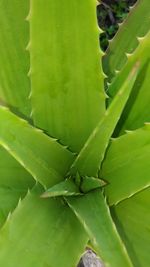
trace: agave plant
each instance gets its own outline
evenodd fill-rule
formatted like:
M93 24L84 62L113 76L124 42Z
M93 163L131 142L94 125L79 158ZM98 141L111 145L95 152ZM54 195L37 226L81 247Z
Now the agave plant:
M150 72L149 59L150 35L148 31L150 27L150 12L148 0L139 0L124 23L120 27L118 34L111 42L105 56L99 49L99 31L96 16L96 1L92 0L59 1L45 0L0 0L0 150L0 265L7 267L75 267L87 246L91 247L104 262L105 266L118 267L150 267L150 215L149 211L150 201L150 123L150 102L149 79ZM104 90L104 83L107 91L107 96Z

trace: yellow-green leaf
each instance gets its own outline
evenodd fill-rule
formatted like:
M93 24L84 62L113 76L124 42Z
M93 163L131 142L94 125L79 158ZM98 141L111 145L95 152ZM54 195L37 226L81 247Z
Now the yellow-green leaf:
M150 261L150 255L149 251L150 245L150 214L149 210L150 204L150 188L147 189L120 203L116 206L112 208L112 213L118 230L127 248L129 254L133 262L134 266L139 267L149 267Z
M117 266L126 267L133 267L133 266L127 253L125 247L118 234L110 215L109 209L106 203L103 195L100 189L84 195L85 196L71 197L66 197L67 202L76 215L88 234L93 247L104 262L106 267L119 267Z
M105 159L103 163L101 172L100 173L100 177L106 180L108 184L105 188L105 192L107 196L110 205L115 204L126 198L130 197L134 194L143 189L150 186L150 130L150 124L148 124L142 128L132 132L128 132L128 133L118 138L112 140L106 154Z
M55 139L51 138L46 135L40 130L28 124L25 120L21 119L9 111L7 108L0 106L0 144L28 171L29 171L34 178L45 186L49 187L61 181L64 177L68 169L75 156L64 147L59 144Z
M10 211L11 213L14 208L15 208L20 198L24 197L30 187L31 188L34 184L35 182L31 175L7 152L4 148L0 147L0 227L2 226L6 219Z
M9 106L12 110L21 115L29 117L31 110L29 98L30 90L30 83L29 78L27 75L30 67L29 54L26 49L29 39L29 24L26 20L29 10L29 0L25 0L21 1L17 0L1 0L0 3L0 104L4 104Z
M133 53L139 43L138 38L144 37L149 30L150 21L150 17L149 0L138 0L135 6L131 9L129 14L127 18L122 25L121 25L119 30L112 41L111 40L109 46L103 61L103 65L105 73L109 76L108 77L109 81L111 81L118 71L120 71L124 65L127 61L127 55ZM142 18L142 22L141 24L141 20Z
M137 63L134 67L127 79L123 84L119 91L116 95L112 103L109 108L108 108L100 121L97 126L92 133L85 144L73 163L70 170L71 174L74 173L78 172L82 175L94 176L98 176L98 171L100 168L102 161L104 158L105 151L108 145L111 136L120 117L129 96L137 75L139 64Z
M88 239L84 229L70 208L59 199L43 199L39 197L44 190L36 186L34 190L25 197L22 202L21 201L13 213L8 219L6 223L0 232L0 260L1 266L10 267L14 266L29 267L58 267L63 266L67 267L76 266L85 248Z
M32 113L35 125L45 130L51 136L58 138L64 144L68 146L75 152L79 151L105 111L105 99L103 86L104 76L100 61L102 54L99 47L99 30L97 25L96 12L96 1L87 0L65 1L67 0L57 1L52 1L46 0L43 5L43 0L31 0L31 9L29 17L30 27L30 43L29 47L31 59L31 70L30 74L32 89L31 99L33 108Z

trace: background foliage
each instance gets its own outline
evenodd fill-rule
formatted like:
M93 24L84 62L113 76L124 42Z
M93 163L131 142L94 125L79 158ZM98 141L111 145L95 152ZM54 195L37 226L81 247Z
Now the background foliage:
M108 45L108 40L113 38L118 29L118 24L123 22L123 21L126 17L129 11L130 7L131 7L135 4L137 0L102 0L100 5L98 5L97 10L98 23L101 29L105 31L100 35L100 43L101 47L103 50L104 51L107 49Z

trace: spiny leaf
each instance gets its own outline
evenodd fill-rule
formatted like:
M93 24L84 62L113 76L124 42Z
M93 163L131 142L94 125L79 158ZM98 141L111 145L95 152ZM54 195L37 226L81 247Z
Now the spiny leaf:
M122 116L122 124L120 121L118 129L118 134L120 135L125 133L125 130L134 130L139 128L142 127L145 122L150 122L150 104L149 106L150 96L149 84L150 70L150 58L149 58L143 67L137 78L137 80L133 88L133 93L131 96Z
M45 192L40 196L44 198L60 196L66 196L79 195L81 194L78 188L72 179L66 179L65 181L61 182L60 183L55 185L50 188Z
M97 179L93 177L80 177L80 181L79 184L76 184L76 178L75 180L70 177L64 181L57 184L48 189L48 190L41 195L41 197L47 198L47 197L66 196L73 196L82 195L88 192L101 187L105 185L106 183L103 181L99 179Z
M32 92L31 96L33 109L32 113L35 125L45 130L49 135L57 138L64 144L69 146L75 152L79 151L105 111L105 99L103 87L104 76L100 62L102 55L99 46L99 33L96 16L96 5L95 1L87 0L65 1L67 0L57 1L52 1L46 0L43 6L43 0L31 0L31 10L29 16L31 29L30 38L31 71L30 73L32 88Z
M143 189L150 186L150 166L149 162L150 156L150 124L147 124L142 128L132 132L128 132L127 134L120 137L112 140L106 154L105 159L103 163L101 172L99 176L106 180L109 184L105 187L105 192L108 198L109 204L111 205L115 204L124 199L130 197L134 194Z
M146 34L149 30L150 21L150 17L149 0L138 0L136 4L131 10L127 18L121 26L118 32L112 41L110 42L109 47L103 60L103 62L104 72L108 75L109 81L110 82L114 76L115 76L117 71L121 70L122 66L123 67L127 60L127 55L133 53L133 52L138 45L139 41L138 40L139 36L140 38L146 35ZM142 24L141 21L141 17L142 19Z
M25 20L29 10L29 0L20 1L18 0L1 0L0 3L0 104L5 103L3 104L7 105L16 112L25 116L29 116L31 107L28 97L30 92L30 83L27 74L29 70L30 63L29 62L29 54L26 50L27 45L29 37L29 26L26 20Z
M21 2L17 0L7 0L9 1L2 0L0 3L0 104L8 105L14 112L24 116L29 117L30 111L30 103L28 98L30 91L30 83L27 74L29 70L29 54L26 50L26 48L29 36L29 26L26 20L25 21L29 8L29 2L28 0ZM20 197L23 197L26 193L28 188L33 186L34 181L29 173L0 146L0 226L3 224L9 212L11 212L16 206Z
M91 191L99 188L104 186L105 185L106 185L105 181L102 180L98 178L90 177L84 176L86 177L83 177L81 182L80 187L81 192L85 193L85 194Z
M96 190L87 194L83 196L73 197L67 197L65 198L67 202L76 215L79 220L84 227L90 238L90 240L96 251L105 263L105 266L110 267L119 267L117 266L126 267L132 267L132 264L129 258L125 248L118 234L110 215L109 210L105 201L102 193L100 190Z
M83 228L70 208L58 199L44 199L40 198L40 194L44 191L37 185L33 192L29 193L16 209L13 214L9 218L0 232L0 260L1 266L10 267L19 265L22 267L55 267L66 266L64 267L76 266L79 260L80 256L83 252L87 243L87 236Z
M150 255L149 251L150 245L150 214L149 210L150 204L150 187L145 190L122 202L118 205L113 207L112 210L113 216L118 230L122 238L126 245L129 254L133 262L134 266L139 267L149 267L150 261Z
M40 182L45 186L51 186L62 180L74 158L73 154L63 147L55 140L47 136L40 130L35 128L28 124L25 120L21 119L9 111L7 108L0 106L0 143L20 164L24 166L26 170L30 172L35 179Z
M6 219L9 213L10 212L15 208L18 202L19 198L24 197L29 187L30 189L34 184L34 180L28 172L6 151L1 147L0 148L0 227L2 226Z
M121 118L118 124L115 132L115 136L122 134L126 129L131 130L138 129L136 128L142 127L144 122L150 121L150 107L149 109L150 90L148 90L149 83L150 65L150 57L149 53L150 41L150 32L147 36L140 40L140 44L132 56L129 57L127 63L120 73L117 76L114 81L110 86L108 91L110 98L109 103L116 93L119 88L126 78L130 70L137 60L141 61L139 72L131 94Z
M139 67L139 63L137 63L117 94L114 100L110 106L107 110L95 129L94 130L87 141L75 160L72 166L70 171L71 173L80 172L81 175L95 176L95 178L98 174L98 170L100 169L100 166L104 157L105 151L108 145L109 141L110 138L119 119L121 115L121 113L124 107L129 96L137 75L137 72Z
M119 90L119 89L127 78L131 70L138 60L140 63L138 75L140 75L140 73L145 65L146 65L147 61L149 61L150 57L149 56L150 36L150 32L144 37L139 39L139 45L136 49L132 54L128 56L128 59L125 65L122 69L122 70L118 72L117 76L114 78L113 82L109 85L107 93L108 93L109 97L108 102L109 106L112 101L114 97Z

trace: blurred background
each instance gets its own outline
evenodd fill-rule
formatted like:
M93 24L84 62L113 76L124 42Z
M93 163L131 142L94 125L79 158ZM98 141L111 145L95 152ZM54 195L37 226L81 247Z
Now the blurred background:
M104 51L107 49L108 45L108 40L112 39L118 29L118 24L123 22L123 21L126 17L131 7L135 4L137 0L101 0L99 5L97 7L97 15L99 27L104 31L100 36L100 45L103 51Z

